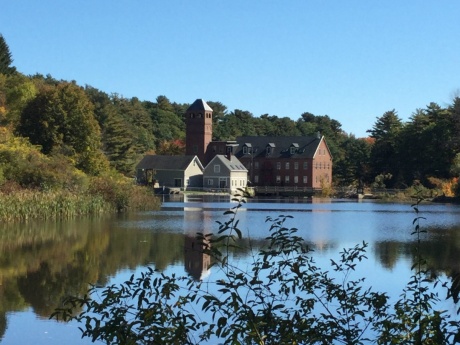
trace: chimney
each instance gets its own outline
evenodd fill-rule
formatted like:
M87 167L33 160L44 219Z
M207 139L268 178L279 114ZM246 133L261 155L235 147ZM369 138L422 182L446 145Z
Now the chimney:
M231 161L232 154L231 150L228 150L227 155L228 156L226 156L229 161Z

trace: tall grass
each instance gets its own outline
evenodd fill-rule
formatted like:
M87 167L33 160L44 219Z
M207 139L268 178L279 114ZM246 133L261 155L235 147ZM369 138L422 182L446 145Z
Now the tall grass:
M66 191L48 191L48 192L33 190L22 190L14 193L4 194L0 194L0 221L4 222L17 221L26 221L32 219L46 219L71 218L76 216L98 214L105 213L112 209L112 206L104 200L101 196L97 197L85 194L80 195Z
M78 193L65 190L51 191L29 190L17 190L11 193L0 193L0 222L25 221L35 219L64 219L87 215L99 215L104 213L117 212L135 209L152 209L158 207L159 203L158 199L154 197L152 193L145 189L140 187L129 185L124 185L122 189L121 187L106 190L107 194L100 190L91 190L84 193Z

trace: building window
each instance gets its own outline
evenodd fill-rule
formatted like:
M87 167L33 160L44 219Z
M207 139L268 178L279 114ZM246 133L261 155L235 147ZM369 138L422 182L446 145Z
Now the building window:
M186 179L186 186L189 186L190 184L190 180L188 179Z
M213 185L213 179L208 179L208 184L209 186Z
M294 176L294 183L297 184L298 182L298 176Z
M298 162L294 162L294 169L297 170L299 169L299 163Z
M308 183L308 177L307 176L303 176L303 183L306 184Z
M259 181L259 177L260 176L256 175L254 177L254 183L258 183Z
M255 169L259 169L259 162L257 161L255 162L254 163L254 167Z
M266 153L269 154L271 153L271 148L272 147L268 146L266 148Z
M290 164L291 163L287 162L285 164L285 169L288 170L290 169Z
M281 168L281 162L277 162L276 164L277 170L280 170Z
M247 154L248 152L248 147L247 146L243 146L243 154Z
M291 147L290 149L290 153L291 155L295 154L296 150L296 148L295 147Z
M285 182L287 185L290 181L290 177L291 176L287 175L285 177Z
M303 169L308 169L308 162L306 161L304 162L303 163Z
M280 183L281 181L281 177L282 176L278 175L276 177L276 183Z
M214 173L220 173L220 165L214 165Z

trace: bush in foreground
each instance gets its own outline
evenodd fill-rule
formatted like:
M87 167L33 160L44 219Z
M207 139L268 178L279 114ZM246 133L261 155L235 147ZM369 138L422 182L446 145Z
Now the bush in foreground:
M188 277L168 276L149 268L137 278L133 276L122 284L103 288L91 287L87 295L69 297L62 308L57 309L52 317L79 321L84 336L110 344L194 344L222 342L226 344L449 344L458 341L460 325L456 318L435 308L439 298L431 289L432 282L428 277L421 254L416 252L413 273L399 301L391 305L387 295L365 287L363 278L354 280L350 278L358 263L366 258L366 242L342 251L339 261L331 261L332 272L317 267L311 256L311 250L297 234L297 229L285 227L289 215L267 220L270 225L268 245L253 255L253 262L249 270L242 270L231 262L230 250L242 236L236 215L245 199L241 199L234 208L226 212L232 216L228 221L220 224L216 235L198 235L203 253L211 255L215 265L224 274L224 278L212 282L215 286L213 290ZM415 204L414 234L419 242L422 231L419 225L418 204ZM83 312L75 316L76 310L83 307Z

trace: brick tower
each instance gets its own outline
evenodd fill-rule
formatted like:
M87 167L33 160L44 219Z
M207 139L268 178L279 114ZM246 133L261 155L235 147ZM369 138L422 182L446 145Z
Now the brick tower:
M186 111L186 155L197 155L202 164L206 164L205 159L205 153L208 145L212 140L212 109L203 99L197 99Z

